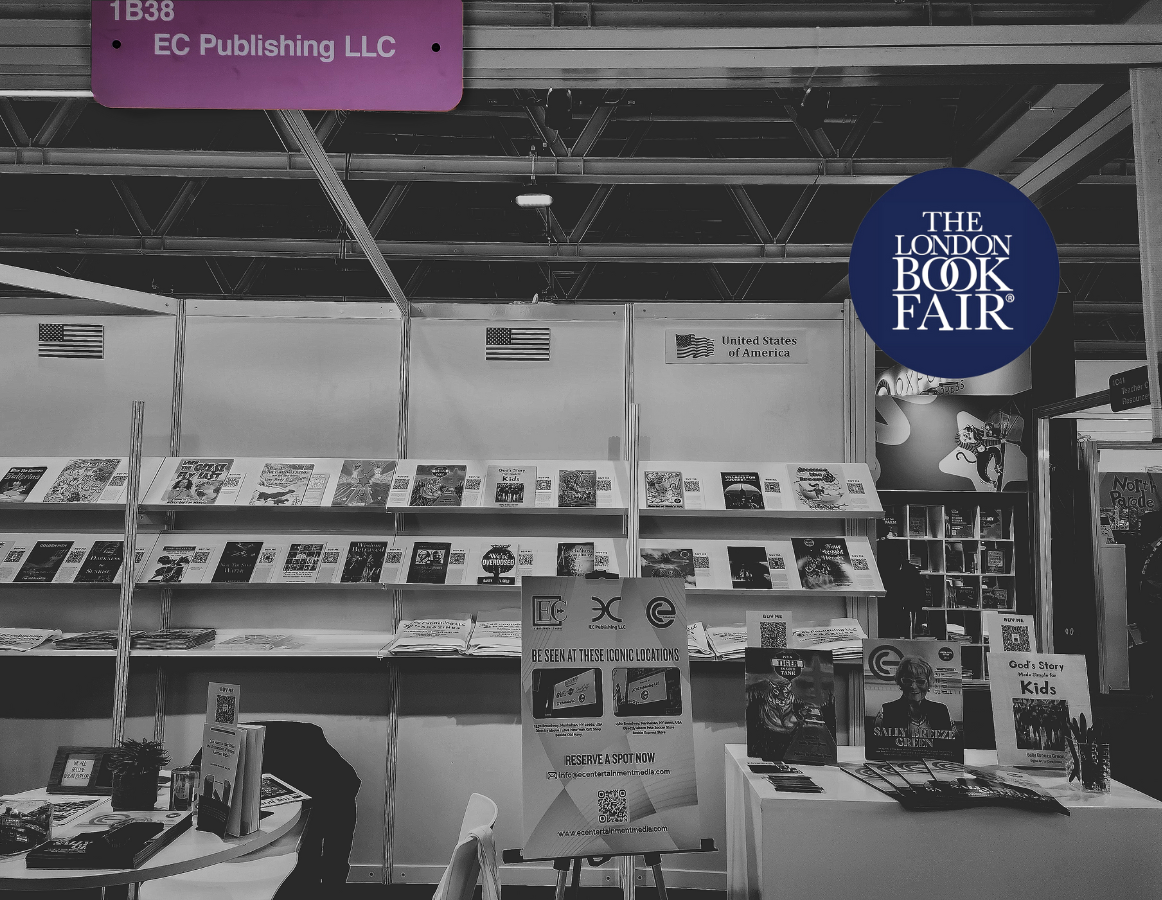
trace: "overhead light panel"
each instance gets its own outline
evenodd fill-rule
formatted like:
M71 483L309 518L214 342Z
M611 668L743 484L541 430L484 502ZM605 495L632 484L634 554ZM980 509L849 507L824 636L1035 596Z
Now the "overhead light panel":
M515 201L518 207L525 208L546 208L552 205L553 199L551 195L541 192L526 192L516 196Z

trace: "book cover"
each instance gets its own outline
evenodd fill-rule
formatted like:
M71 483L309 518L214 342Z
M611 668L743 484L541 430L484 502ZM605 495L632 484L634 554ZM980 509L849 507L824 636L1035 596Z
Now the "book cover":
M851 586L855 583L855 575L846 542L843 538L792 538L792 544L801 585L804 590L831 590Z
M974 538L974 510L970 507L963 507L950 506L945 508L945 538Z
M241 836L251 834L258 830L260 817L262 786L262 771L266 728L262 725L245 724L237 726L244 734L244 745L241 757L239 778L231 811L231 818L228 824L228 833Z
M824 509L840 507L844 505L847 495L847 485L841 468L837 466L819 465L795 466L795 491L802 503L809 509Z
M407 583L436 584L445 584L451 547L450 543L427 542L417 541L413 546L407 579Z
M314 470L314 463L284 463L268 462L263 465L256 487L250 501L250 505L270 506L291 506L300 505L306 492Z
M537 471L535 466L498 466L494 465L487 468L483 498L483 505L487 507L512 508L534 507L535 501Z
M260 809L267 809L293 802L300 802L311 799L308 795L290 785L286 782L269 773L264 773L261 778L260 803Z
M765 509L758 472L721 472L721 477L724 498L725 508L729 510L740 510L747 509L760 510Z
M34 467L11 467L0 480L0 503L20 503L25 502L33 489L47 470L43 465Z
M1051 768L1066 768L1070 753L1067 743L1070 721L1084 715L1088 723L1093 723L1086 660L1082 655L1044 654L991 649L988 655L991 701L999 765Z
M579 542L575 543L557 543L557 562L556 575L561 576L585 576L595 571L595 554L593 542Z
M418 507L446 506L458 508L461 504L467 469L466 465L417 465L409 506Z
M317 543L296 542L289 545L288 552L280 573L280 580L287 582L314 582L317 577L323 554L326 544L321 542Z
M138 868L190 827L193 814L190 810L152 810L148 811L134 811L129 818L117 813L101 813L75 827L80 830L71 836L52 840L29 852L25 863L29 869L103 869ZM115 836L118 830L134 823L151 823L157 830L151 837L139 836L132 840L119 839Z
M980 518L980 539L986 539L998 540L1003 538L1003 515L1001 509L991 509L982 507L979 512Z
M813 765L837 764L837 755L834 668L831 651L748 647L745 652L745 672L747 740L747 755L770 761L796 762Z
M40 846L50 839L53 806L48 800L40 799L0 798L0 856L15 854Z
M696 577L694 561L694 553L692 548L667 549L651 548L641 548L639 551L641 559L641 578L682 578L686 587L696 588Z
M667 508L680 509L684 508L683 478L681 471L646 471L644 475L645 483L646 507L651 508Z
M504 585L515 585L516 577L513 571L517 568L518 560L510 544L491 544L488 549L480 556L480 569L488 574L477 576L477 584Z
M37 541L24 560L12 583L50 583L63 563L73 542L56 540L57 541Z
M260 555L263 545L263 541L227 541L225 545L212 578L212 583L249 583Z
M932 640L877 639L864 640L865 756L870 760L915 759L933 758L964 762L961 648L954 643Z
M728 546L727 549L732 583L732 587L738 589L771 589L772 585L767 554L765 547L742 547Z
M351 541L341 574L340 583L378 583L381 576L384 560L388 545L386 541Z
M107 541L99 540L94 542L80 569L74 579L74 583L113 583L123 563L124 549L122 540Z
M183 505L212 505L217 501L220 491L234 461L233 459L214 459L182 458L175 472L173 478L161 501L166 504Z
M166 544L159 549L153 565L153 570L147 578L147 583L183 583L189 575L202 572L199 567L204 567L208 562L210 551L206 548L200 548L195 545L172 545ZM199 579L193 577L192 582Z
M920 507L908 506L908 537L928 537L928 516L926 507Z
M47 503L88 503L97 502L113 478L120 463L120 458L86 458L69 460L43 499Z
M1014 608L1013 595L1002 579L987 577L982 579L981 603L982 608L994 610L1010 610Z
M559 470L558 495L558 508L595 508L597 500L597 479L596 470Z
M245 739L243 731L235 725L213 724L208 722L203 725L202 753L199 776L200 792L197 813L197 829L223 836L227 834L233 799L238 780L240 762Z
M331 506L367 506L386 507L397 464L395 460L344 460L332 500Z

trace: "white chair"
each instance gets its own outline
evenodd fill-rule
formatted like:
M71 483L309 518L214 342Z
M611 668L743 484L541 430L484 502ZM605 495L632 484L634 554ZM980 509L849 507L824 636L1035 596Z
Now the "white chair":
M500 889L493 830L498 814L497 806L492 800L474 792L470 797L463 819L458 840L450 862L433 896L433 900L471 900L478 878L483 884L483 900L500 900Z
M310 813L305 811L296 826L285 835L266 847L234 860L186 873L146 882L139 887L138 900L271 900L298 863L299 845Z

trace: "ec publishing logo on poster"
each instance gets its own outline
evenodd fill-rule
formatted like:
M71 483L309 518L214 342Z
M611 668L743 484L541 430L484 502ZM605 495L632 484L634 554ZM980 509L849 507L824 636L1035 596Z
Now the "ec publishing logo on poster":
M533 623L535 627L558 627L562 625L567 615L566 602L561 596L538 596L533 598L534 614L534 619Z
M930 376L961 378L983 375L1011 362L1030 347L1050 320L1059 287L1059 258L1051 231L1038 209L1025 195L1000 178L971 169L945 168L912 176L885 193L865 216L853 241L849 269L852 302L862 324L879 347L900 364Z
M625 628L623 621L616 613L614 607L621 600L621 596L615 596L605 601L594 595L592 611L594 614L591 621L590 629L606 629L621 630ZM603 625L596 624L607 618L614 624Z
M889 645L884 645L874 649L869 655L868 664L872 674L881 679L890 681L894 679L897 666L902 658L900 651L896 647Z
M668 628L673 623L676 613L675 603L664 597L655 597L646 605L646 618L656 628Z

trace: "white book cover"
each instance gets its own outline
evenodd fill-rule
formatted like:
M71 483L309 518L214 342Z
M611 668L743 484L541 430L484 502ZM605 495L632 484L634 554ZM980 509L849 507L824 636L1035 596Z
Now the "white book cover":
M1084 715L1088 724L1093 722L1086 662L1083 655L1020 653L992 650L989 654L990 690L999 765L1065 769L1069 755L1067 740L1070 721Z

